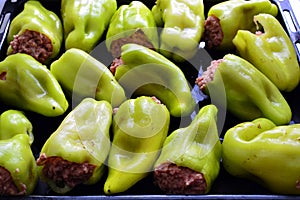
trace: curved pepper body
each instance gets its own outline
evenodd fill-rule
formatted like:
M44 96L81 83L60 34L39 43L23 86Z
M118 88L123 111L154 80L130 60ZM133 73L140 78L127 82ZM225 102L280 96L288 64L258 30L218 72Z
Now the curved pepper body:
M190 87L183 73L180 68L160 54L143 46L135 44L127 44L122 47L122 52L121 59L123 60L124 64L117 67L115 76L119 83L122 85L129 95L134 94L140 95L155 96L165 104L169 110L171 115L176 117L185 116L191 113L194 109L196 104L192 96Z
M54 191L58 193L64 193L70 190L74 187L66 184L63 177L51 177L57 179L55 180L44 174L43 168L49 165L54 165L57 163L51 163L51 158L61 158L65 161L80 164L88 164L94 166L92 173L86 181L79 183L88 184L93 184L100 180L104 173L105 166L104 163L109 152L110 146L110 140L109 131L112 120L112 107L107 101L100 101L90 98L86 98L71 111L62 122L58 128L47 140L41 149L40 156L37 162L39 166L39 173L42 178L52 189ZM78 172L74 172L69 179L79 179L82 177L77 177ZM58 171L57 174L62 174L64 171ZM48 159L50 163L46 163ZM64 169L60 168L58 169L62 170Z
M8 31L7 41L10 42L14 40L14 37L19 36L23 34L27 31L34 31L40 34L43 34L49 38L51 42L52 47L52 51L49 57L44 61L39 60L34 54L37 52L30 52L31 50L29 48L30 55L31 55L41 62L48 63L55 58L56 58L60 51L63 38L63 29L62 24L58 16L53 12L44 8L40 2L31 0L24 3L24 10L13 19L10 25L9 32ZM11 54L13 51L11 44L7 50L7 54ZM28 43L26 46L33 48L33 45L27 39ZM18 52L21 53L27 53L25 52Z
M205 183L206 184L201 191L197 191L198 194L202 193L203 194L209 192L214 181L217 177L220 169L221 151L221 145L218 132L216 120L217 112L217 108L211 104L201 108L199 112L190 124L186 127L175 130L168 136L163 145L162 151L154 166L154 170L158 169L160 165L170 162L182 167L186 167L204 175ZM171 182L167 187L175 189L180 189L175 187ZM188 189L189 185L185 185L186 189Z
M156 102L150 97L143 96L136 99L130 99L124 102L119 108L113 118L113 139L111 149L108 158L108 176L104 185L104 190L105 194L112 194L124 192L146 176L150 172L163 144L168 132L170 120L169 112L165 106Z
M277 126L269 120L264 118L260 118L250 122L245 122L237 125L228 130L225 134L222 145L222 162L226 170L232 175L241 178L243 178L254 181L273 192L279 194L300 194L300 189L299 185L300 179L299 170L300 172L299 156L300 150L299 146L300 128L300 124Z
M97 100L105 100L109 102L114 107L119 106L126 98L124 90L107 67L84 51L76 48L73 48L68 50L57 60L52 63L50 67L50 71L55 77L61 85L63 89L67 92L69 96L76 97L76 95L83 98L88 97L93 97Z
M7 139L9 139L18 134L28 134L30 138L30 144L32 144L34 139L34 136L32 130L33 128L31 123L29 120L22 111L16 110L7 110L0 115L0 140Z
M268 13L274 16L276 16L278 12L277 6L268 0L253 0L249 1L245 0L229 0L216 4L209 9L208 13L208 17L213 16L220 20L219 23L220 23L223 35L223 38L221 42L216 48L223 50L230 50L234 49L234 45L233 45L232 41L236 34L238 30L248 30L255 31L255 26L253 23L253 19L254 15L261 13Z
M109 24L110 20L114 13L117 9L117 4L116 0L95 0L91 1L71 0L61 0L61 12L64 30L65 40L65 49L78 48L88 52L92 51L101 38L104 32L107 28Z
M137 37L135 42L149 42L156 50L158 47L158 34L156 24L153 16L151 10L145 5L139 1L133 1L129 4L120 6L111 19L109 27L106 36L106 45L108 50L111 51L112 46L112 42L116 40L121 38L125 39L131 35L138 30L142 30L143 34L145 34L147 41L138 41Z
M278 20L273 16L269 14L262 14L264 13L254 16L254 21L257 27L262 26L263 31L256 34L245 30L239 30L233 40L233 42L237 49L240 56L244 58L250 62L263 73L282 91L291 91L298 85L300 78L300 70L299 65L294 47L289 37Z
M2 102L22 109L32 111L49 117L62 115L68 109L68 103L62 90L58 82L45 65L43 65L31 56L26 54L18 53L6 57L0 64L0 98Z
M270 119L277 125L288 124L292 117L291 110L287 102L276 86L263 74L250 63L241 57L231 54L227 54L221 60L217 61L218 63L213 80L209 81L205 90L207 94L211 90L216 90L223 85L225 89L227 104L227 109L241 120L252 120L259 117L264 117Z
M186 0L158 0L154 6L152 7L152 11L157 24L163 26L162 32L160 36L160 50L162 54L169 58L173 58L177 61L181 61L185 59L190 59L195 55L197 48L201 38L204 31L204 23L205 19L204 12L204 5L202 0L196 0L192 1Z
M0 195L27 195L32 194L37 184L38 178L37 167L35 162L35 158L31 150L30 143L30 137L26 134L17 134L11 138L4 140L0 140L0 168L7 170L12 178L15 188L10 185L6 185L9 189L16 190L11 194L12 190L5 194ZM9 179L6 177L8 179L4 180L2 179L2 184ZM0 189L1 191L5 190L5 187ZM2 178L4 178L4 175L1 172Z

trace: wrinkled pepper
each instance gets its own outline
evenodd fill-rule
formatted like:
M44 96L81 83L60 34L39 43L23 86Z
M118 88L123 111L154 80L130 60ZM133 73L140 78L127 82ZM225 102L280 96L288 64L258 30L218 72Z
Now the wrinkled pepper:
M150 48L157 49L158 47L158 34L156 24L154 18L150 9L143 3L139 1L133 1L127 5L121 5L118 9L114 14L111 20L106 36L106 45L108 50L112 53L113 57L119 57L121 53L121 46L127 43L131 43L131 42L143 45Z
M212 63L202 75L196 79L196 84L207 94L213 93L219 90L222 86L226 92L223 98L226 98L225 106L230 112L241 120L252 120L259 117L264 117L270 119L277 125L288 124L292 118L292 114L289 105L277 87L262 73L246 60L233 54L226 54L223 59L212 61ZM225 100L219 97L221 99L213 99L217 102L221 102Z
M108 158L108 175L104 185L104 192L109 195L124 192L148 175L152 169L154 163L157 158L163 143L167 136L170 120L170 115L165 105L159 103L159 100L151 97L144 96L134 99L130 99L121 104L113 118L113 128L112 126L113 138L111 148Z
M95 0L91 1L73 0L61 0L61 13L64 31L64 35L65 49L78 48L88 52L92 51L97 44L108 27L111 18L117 9L117 0Z
M122 102L126 100L125 92L121 85L117 82L115 78L108 68L100 62L84 51L76 48L73 48L68 50L57 60L52 63L50 67L50 71L55 77L61 85L64 90L68 95L73 97L73 101L79 101L86 97L93 97L97 100L105 100L109 102L114 107L119 106ZM79 100L75 99L76 96Z
M174 60L179 61L186 60L192 58L195 54L197 50L200 40L204 31L204 21L205 21L203 0L196 0L192 1L188 0L157 0L155 5L152 8L152 12L155 19L157 25L163 27L162 31L160 35L160 50L163 55Z
M300 166L299 157L300 151L299 144L300 132L300 124L294 124L277 126L271 121L265 118L259 118L252 121L240 123L230 129L225 133L222 145L222 162L224 167L231 175L256 182L271 191L277 194L300 194L300 174L299 176Z
M121 58L124 63L117 67L116 70L115 76L118 81L123 87L129 96L133 94L138 95L156 96L159 99L166 105L169 110L171 115L177 117L189 115L194 109L196 104L192 96L189 84L180 68L163 56L155 51L140 45L134 44L127 44L122 46L122 51Z
M9 139L18 134L28 134L30 139L30 144L32 144L34 140L34 136L32 131L33 129L32 123L30 121L25 115L24 112L17 110L13 110L11 109L4 112L0 115L0 140L7 139Z
M34 156L31 149L29 135L25 134L18 134L9 139L0 140L0 172L1 176L0 189L0 195L8 196L23 195L28 195L32 194L37 184L38 178L37 168Z
M47 67L39 62L29 55L21 53L18 53L7 56L4 60L0 62L0 97L1 101L7 104L22 109L27 110L51 117L62 115L68 109L68 103L62 90L60 85Z
M236 47L240 56L252 63L253 65L263 73L282 91L290 92L298 85L300 77L300 70L299 65L294 47L289 37L280 23L275 17L269 14L262 13L253 17L257 28L256 34L246 30L239 30L233 40L233 43ZM264 32L259 31L261 25Z
M72 190L76 185L83 184L93 184L100 180L105 171L105 167L104 163L109 152L110 146L110 140L109 131L112 120L112 106L106 101L100 101L90 98L86 98L71 111L62 122L55 132L51 134L43 146L41 150L39 158L37 160L39 174L42 180L47 183L54 192L62 194Z
M154 166L154 175L155 181L160 188L160 189L169 194L204 194L210 191L211 187L218 175L220 170L221 150L221 145L218 132L216 120L218 111L216 106L212 104L202 107L196 116L188 126L183 128L180 128L174 131L168 136L163 145L162 151Z
M60 51L63 38L63 31L62 24L59 18L55 13L51 11L46 9L39 1L29 0L24 5L24 10L15 17L11 22L7 38L7 40L10 44L7 53L8 55L16 53L26 53L32 56L40 62L46 64L56 58Z
M205 31L203 35L203 39L207 44L209 48L215 48L219 50L233 50L234 48L232 41L236 34L238 30L246 30L255 31L256 27L253 23L253 19L254 15L261 13L267 13L277 17L278 10L277 6L268 0L229 0L216 4L209 9L205 23Z

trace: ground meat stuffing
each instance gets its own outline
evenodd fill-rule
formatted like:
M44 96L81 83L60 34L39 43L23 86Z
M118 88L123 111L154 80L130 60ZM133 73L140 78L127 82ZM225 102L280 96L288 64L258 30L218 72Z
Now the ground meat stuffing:
M220 22L220 21L216 16L212 15L213 16L209 16L205 21L205 23L204 25L205 29L203 35L203 39L207 45L208 48L211 49L219 46L222 42L224 36Z
M6 80L6 76L7 72L4 72L0 73L0 80Z
M53 50L53 46L50 39L45 35L35 31L27 30L23 33L23 34L15 36L13 41L10 42L10 43L12 50L12 54L19 53L23 53L31 55L33 57L40 62L43 63L51 56Z
M215 60L211 62L211 65L206 69L208 70L204 71L202 75L196 79L195 83L198 85L201 90L204 90L206 88L206 84L214 79L214 75L215 71L219 65L223 60L224 59L218 59L220 60Z
M4 168L0 166L0 196L4 196L19 195L25 195L26 193L26 186L24 185L22 185L22 188L20 192L19 190L15 184L11 175L9 171Z
M40 166L44 166L42 170L43 175L49 179L50 179L55 182L57 186L62 186L67 185L72 188L79 184L86 182L92 175L94 170L96 166L88 163L78 163L72 162L65 160L60 157L46 157L46 155L45 154L41 154L37 161L37 165Z
M122 38L112 41L110 48L111 50L112 56L115 58L119 58L121 55L121 48L124 44L133 43L145 46L146 47L152 49L154 49L154 47L145 34L141 29L137 29L133 34L127 37Z
M207 185L204 177L203 174L195 171L186 167L177 166L176 164L171 163L167 163L161 164L161 165L155 168L154 174L155 184L159 186L160 189L168 194L204 194L206 191Z
M110 66L110 71L111 71L114 76L117 68L117 67L125 63L123 61L121 58L114 58L114 59L111 65Z

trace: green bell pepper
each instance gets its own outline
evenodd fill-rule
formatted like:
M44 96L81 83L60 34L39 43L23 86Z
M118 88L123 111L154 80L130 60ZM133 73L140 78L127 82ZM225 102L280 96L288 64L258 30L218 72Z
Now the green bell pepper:
M52 63L50 67L50 71L55 77L61 85L64 90L68 95L73 97L73 101L78 100L75 97L79 99L79 103L82 98L89 97L93 97L97 100L105 100L109 102L114 107L119 106L122 102L126 100L125 92L108 68L100 62L84 51L76 48L73 48L68 50L57 60Z
M108 27L111 18L117 9L117 0L95 0L91 1L73 0L61 0L61 13L64 30L65 49L78 48L88 52L92 51L97 44Z
M126 91L129 97L131 94L140 95L155 96L159 99L166 105L169 110L171 115L177 117L189 115L194 109L196 104L192 96L189 84L180 68L160 54L155 51L140 45L134 44L127 44L122 46L122 52L121 57L123 64L117 67L115 75L116 78Z
M261 25L264 32L259 31L255 34L246 30L239 30L233 40L233 43L236 47L240 56L252 63L253 65L263 73L282 91L289 92L296 88L300 79L300 70L299 65L294 47L289 37L280 23L275 17L269 14L262 14L264 13L254 16L254 21L258 30Z
M0 62L0 97L1 101L7 104L18 108L35 112L47 116L58 116L63 114L68 109L68 102L59 84L47 67L39 62L29 55L21 53L18 53L7 56L4 60Z
M300 177L299 173L300 169L299 155L300 151L299 145L300 131L300 124L296 124L277 126L270 120L263 118L259 118L253 121L240 123L228 130L225 134L222 145L222 162L224 167L231 175L256 182L271 191L277 194L300 194Z
M127 190L149 174L152 169L154 163L157 158L163 143L168 133L170 118L169 112L165 106L159 103L154 98L143 96L135 99L130 99L121 104L113 118L113 125L112 129L113 135L113 139L108 158L108 175L104 185L104 192L109 195L123 192Z
M158 34L155 21L153 16L151 10L140 1L133 1L128 5L124 5L120 6L113 16L110 23L106 36L106 44L107 48L112 54L114 58L120 57L121 51L121 46L127 43L136 43L154 49L158 49Z
M34 140L34 136L32 130L33 129L32 124L22 111L16 110L11 110L13 109L3 112L0 116L0 140L13 138L12 137L15 135L20 134L28 134L30 139L30 144L32 144Z
M276 16L278 12L277 6L268 0L229 0L216 4L209 9L205 23L205 31L203 35L204 40L207 44L208 48L215 48L219 50L233 50L235 47L232 42L238 30L246 30L255 31L255 26L253 23L253 19L254 15L261 13L267 13Z
M209 192L214 181L217 177L220 171L221 149L221 144L219 138L216 120L217 112L217 107L211 104L201 108L199 112L190 124L186 127L175 130L168 136L163 145L162 151L154 166L154 177L157 184L162 190L170 194L204 194Z
M177 61L180 61L192 58L195 54L197 50L200 40L204 31L204 21L205 21L203 0L196 0L192 1L186 0L157 0L155 5L152 8L152 10L157 26L164 26L160 35L160 50L163 55L169 58L172 58Z
M55 13L51 11L46 9L39 1L29 0L24 5L24 10L15 17L12 21L10 25L8 33L7 40L10 44L7 53L8 55L16 53L26 53L32 56L40 62L47 64L51 61L56 58L60 51L63 38L63 31L62 24L59 18Z
M230 112L241 120L252 120L259 117L264 117L270 119L277 125L288 124L292 118L292 114L289 105L277 87L262 73L246 60L233 54L227 54L221 59L213 62L201 76L196 79L196 84L207 94L209 94L219 90L219 88L223 87L225 91L226 104L227 108ZM225 101L221 98L217 98L216 102Z
M94 184L101 179L104 173L105 167L104 163L109 152L110 146L110 137L109 132L112 120L112 106L106 101L100 101L90 98L86 98L71 111L62 122L55 132L51 134L41 149L40 155L37 161L40 178L49 185L53 191L63 194L71 190L78 184Z
M29 135L25 134L18 134L9 139L0 140L0 180L1 178L0 187L0 194L7 196L24 195L28 195L32 194L37 184L38 178L37 168L34 155L33 154L30 145L30 140Z

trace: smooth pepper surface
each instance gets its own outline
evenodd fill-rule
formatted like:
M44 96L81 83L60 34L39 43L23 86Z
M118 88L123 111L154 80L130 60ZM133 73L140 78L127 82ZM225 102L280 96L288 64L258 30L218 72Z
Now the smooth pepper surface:
M50 117L62 115L68 109L68 102L58 82L47 67L39 62L29 55L21 53L18 53L7 56L4 60L0 62L0 97L1 101L7 104L18 108L35 112Z
M300 128L300 124L293 124L280 126L276 126L273 122L265 118L259 118L252 121L240 123L228 130L225 134L222 145L222 162L225 169L232 175L240 178L244 178L258 183L276 194L300 194L300 177L299 173L300 167L299 156L300 150L299 146Z
M280 23L275 17L269 14L262 13L254 16L254 21L257 27L258 31L256 34L246 30L239 30L233 40L233 42L237 49L240 56L251 62L254 66L262 72L282 91L290 92L298 85L300 78L300 70L299 65L294 47L289 37ZM258 30L263 29L263 32Z

